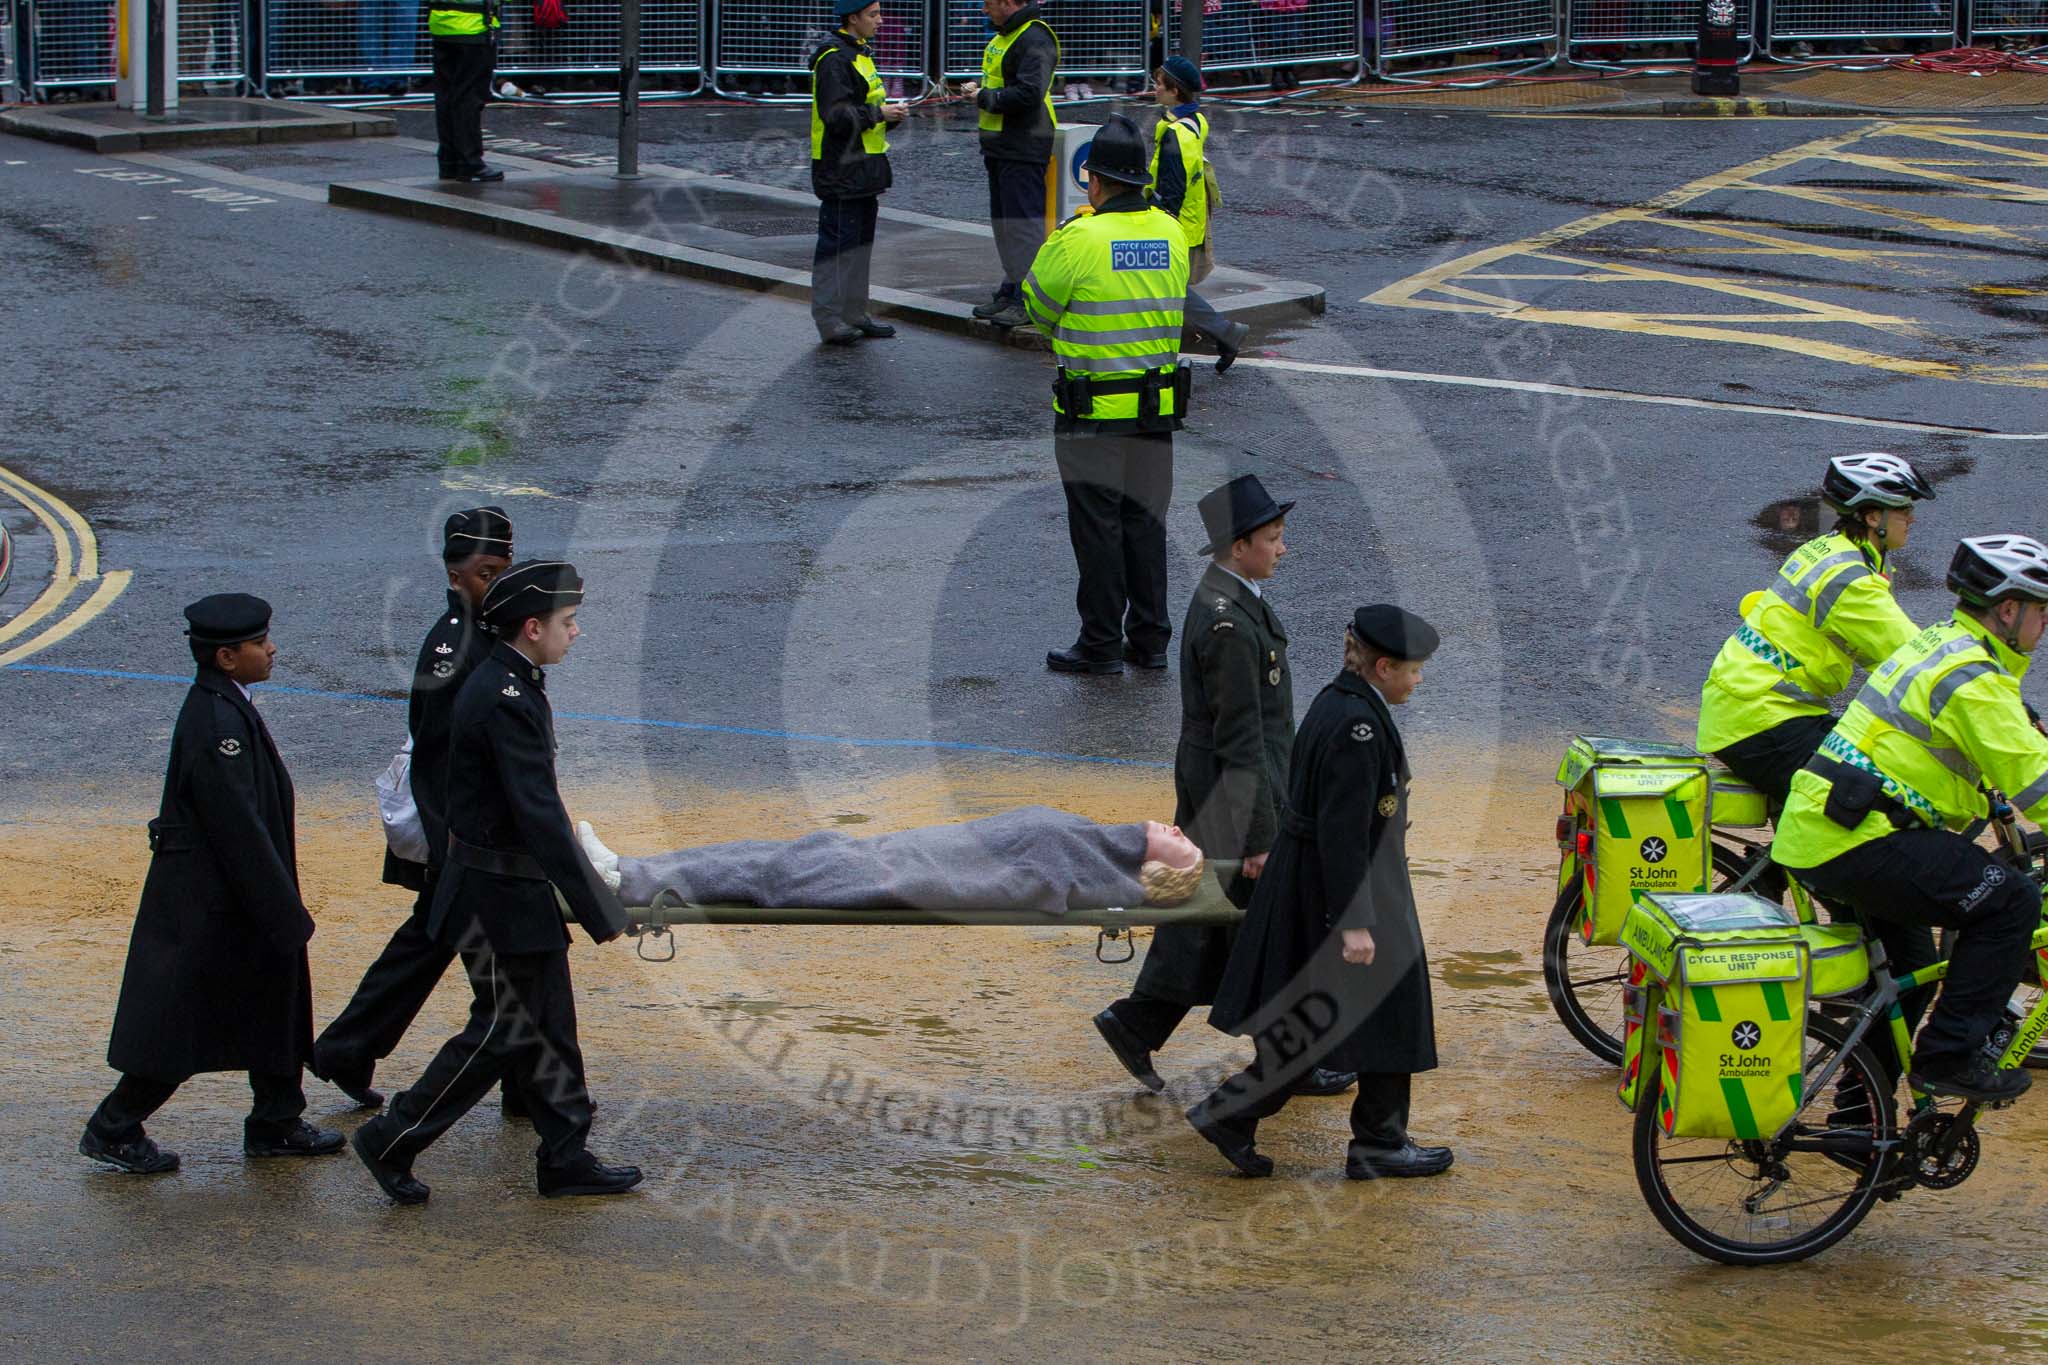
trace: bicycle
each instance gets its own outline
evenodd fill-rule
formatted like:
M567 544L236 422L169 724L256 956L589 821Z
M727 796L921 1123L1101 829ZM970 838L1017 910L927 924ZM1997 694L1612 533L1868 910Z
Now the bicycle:
M1844 1238L1880 1200L1895 1200L1913 1187L1948 1190L1962 1183L1978 1166L1982 1143L1974 1122L1983 1105L1969 1100L1952 1109L1914 1090L1909 1120L1899 1126L1895 1074L1880 1061L1872 1029L1885 1030L1899 1077L1911 1071L1912 1047L1903 1016L1894 1009L1902 994L1946 979L1947 959L1895 979L1887 970L1882 945L1868 940L1869 976L1862 986L1806 1013L1800 1098L1796 1111L1767 1139L1670 1138L1658 1120L1657 1094L1664 1081L1662 1067L1646 1066L1637 1096L1632 1148L1638 1184L1657 1221L1680 1243L1703 1257L1731 1265L1772 1265L1814 1256ZM2009 1008L1997 1034L2001 1070L2026 1064L2048 1030L2048 991L2041 991L2023 1013ZM1999 823L2006 860L2039 884L2048 882L2041 835L2024 835L2010 819ZM2048 984L2048 921L2031 939L2037 976Z

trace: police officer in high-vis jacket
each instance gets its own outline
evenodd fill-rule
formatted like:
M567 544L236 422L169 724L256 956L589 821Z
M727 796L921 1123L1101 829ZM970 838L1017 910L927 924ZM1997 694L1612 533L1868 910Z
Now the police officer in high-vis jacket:
M2025 1070L1998 1071L1984 1048L2028 962L2026 947L2042 919L2042 895L2032 880L1957 831L1993 813L1985 788L2006 794L2010 804L2036 823L2048 822L2048 743L2022 701L2021 685L2048 618L2048 547L2022 535L1966 538L1953 556L1946 583L1959 599L1951 619L1918 632L1881 664L1791 787L1771 852L1823 897L1849 905L1885 946L1893 973L1909 972L1933 961L1932 927L1959 929L1942 993L1917 1040L1911 1080L1916 1089L1982 1101L2012 1098L2030 1084ZM1925 1000L1908 999L1908 1017L1916 1017Z
M1854 668L1874 668L1918 630L1896 603L1889 577L1891 554L1905 546L1914 521L1914 503L1934 498L1933 490L1906 460L1888 454L1866 453L1832 459L1823 480L1823 496L1840 514L1836 529L1800 547L1785 561L1769 587L1745 599L1742 626L1723 644L1703 688L1696 743L1700 750L1716 754L1738 776L1766 794L1774 810L1782 804L1793 778L1835 723L1828 704L1848 687Z
M1229 322L1193 288L1211 273L1213 258L1210 248L1210 172L1205 153L1211 127L1198 102L1203 83L1199 67L1184 55L1168 57L1155 73L1153 96L1163 111L1154 128L1149 194L1157 205L1178 218L1190 253L1190 286L1186 302L1186 329L1209 339L1218 349L1217 373L1229 370L1250 330L1245 324Z
M812 186L820 201L817 248L814 256L812 312L822 340L836 346L895 335L895 329L868 315L869 278L880 196L892 183L886 132L906 116L906 105L888 102L869 47L883 23L881 0L833 0L840 27L814 52L810 146Z
M440 178L471 183L503 181L504 172L486 166L483 159L481 114L489 98L499 27L499 0L430 0L428 20L434 59L434 94Z
M1120 673L1125 660L1147 668L1165 668L1172 629L1167 606L1164 520L1172 490L1172 433L1182 425L1189 398L1188 372L1178 359L1189 264L1185 239L1175 219L1147 202L1141 189L1149 177L1147 143L1131 119L1117 114L1096 133L1085 168L1092 211L1065 221L1038 252L1024 283L1024 300L1033 322L1051 338L1058 368L1054 380L1055 453L1068 504L1070 534L1079 572L1080 633L1071 647L1049 651L1046 664L1057 672Z

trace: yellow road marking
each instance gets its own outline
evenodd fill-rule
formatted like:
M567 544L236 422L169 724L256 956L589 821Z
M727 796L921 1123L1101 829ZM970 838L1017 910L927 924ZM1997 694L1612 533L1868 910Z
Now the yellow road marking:
M123 570L101 575L96 537L87 521L64 500L7 469L0 466L0 489L32 511L51 534L55 557L53 579L25 612L0 626L0 643L22 635L51 615L80 585L97 582L97 588L77 607L0 656L0 667L12 663L64 640L102 613L132 582L132 571Z
M26 610L0 627L0 642L4 642L30 629L56 609L79 582L72 572L73 556L70 536L58 517L37 498L17 488L15 478L0 468L0 485L37 516L51 535L55 553L54 573L50 582Z
M38 637L0 655L0 667L4 667L45 649L72 635L102 613L125 589L132 579L132 570L113 570L100 579L98 588L80 606Z
M98 554L96 538L85 518L63 501L0 465L0 481L18 492L24 492L46 504L70 526L78 548L79 564L77 575L81 581L90 581L98 576Z

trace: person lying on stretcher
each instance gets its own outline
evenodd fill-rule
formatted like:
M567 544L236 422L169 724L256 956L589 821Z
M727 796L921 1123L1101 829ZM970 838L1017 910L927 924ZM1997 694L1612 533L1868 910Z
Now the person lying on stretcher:
M690 903L849 909L911 908L928 910L1027 909L1055 914L1080 909L1182 904L1192 896L1203 874L1203 853L1177 827L1153 821L1109 825L1040 805L981 819L865 837L824 830L792 840L747 840L689 848L639 858L618 856L599 841L586 821L577 828L591 863L627 906L649 906L663 890Z

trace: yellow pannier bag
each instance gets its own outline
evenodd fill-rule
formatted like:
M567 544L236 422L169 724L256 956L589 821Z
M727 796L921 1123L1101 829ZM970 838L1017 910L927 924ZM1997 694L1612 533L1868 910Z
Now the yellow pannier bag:
M1660 742L1581 736L1572 739L1556 778L1566 789L1564 817L1559 820L1558 836L1567 871L1575 867L1583 888L1582 939L1593 945L1618 943L1629 911L1642 895L1702 892L1710 885L1711 849L1709 813L1710 775L1706 760L1690 747Z
M1769 1137L1796 1113L1801 1098L1804 1025L1811 951L1806 933L1788 908L1749 894L1653 894L1643 897L1626 918L1622 940L1633 958L1626 1049L1633 1048L1634 1068L1625 1050L1622 1095L1631 1108L1642 1100L1642 1067L1655 1063L1663 1068L1657 1092L1657 1120L1667 1134L1677 1137L1754 1139Z
M1765 794L1724 768L1716 766L1711 769L1711 795L1710 822L1716 826L1736 828L1760 828L1769 825L1768 799Z
M1816 999L1847 994L1861 989L1870 979L1869 957L1862 931L1854 925L1801 924L1800 928L1809 948L1809 994Z

